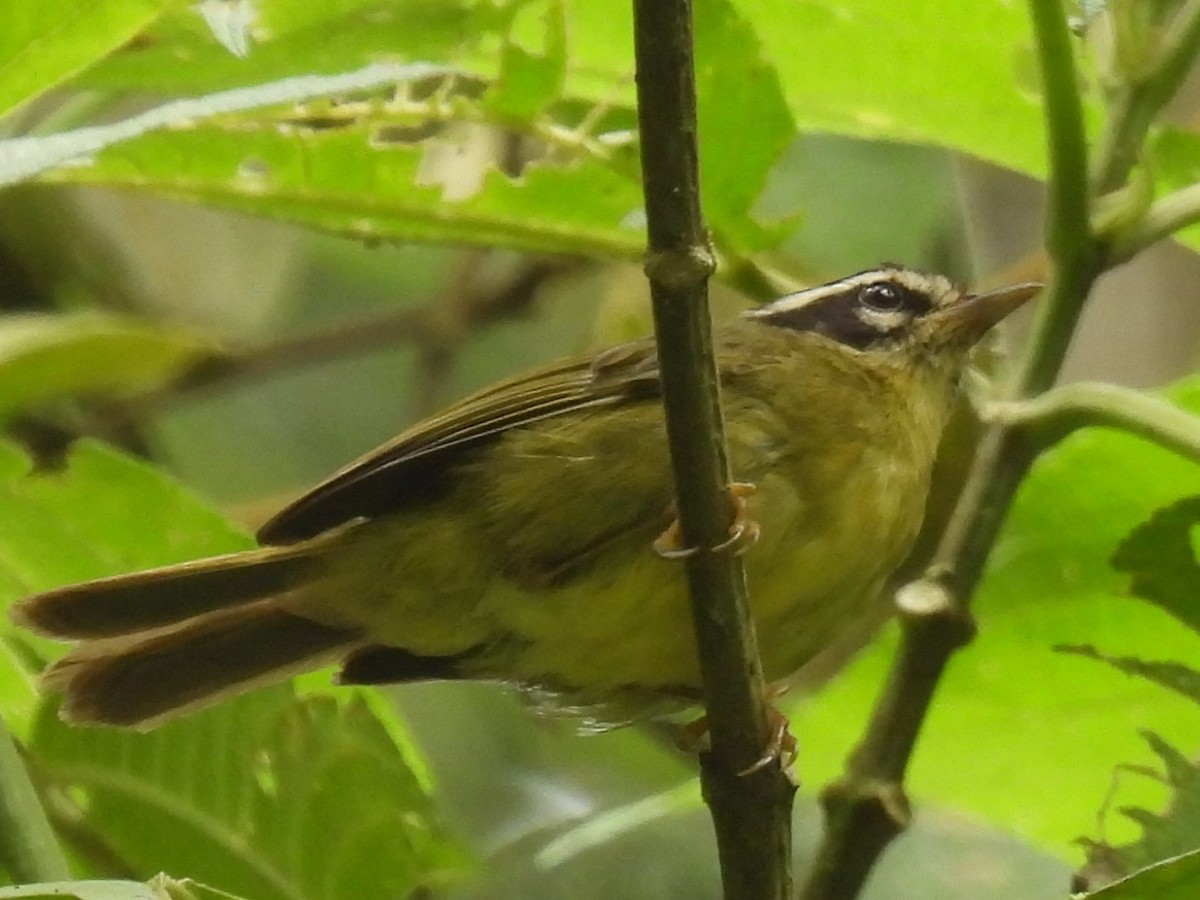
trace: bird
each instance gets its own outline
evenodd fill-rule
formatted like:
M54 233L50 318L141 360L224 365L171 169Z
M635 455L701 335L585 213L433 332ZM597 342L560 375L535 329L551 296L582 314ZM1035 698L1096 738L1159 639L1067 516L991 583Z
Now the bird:
M332 664L341 684L387 684L434 680L496 681L517 689L537 712L572 717L581 731L596 731L703 706L702 686L683 569L670 546L674 498L655 344L649 338L555 362L492 385L414 425L293 501L258 530L258 549L61 587L24 599L10 610L18 624L75 645L43 674L45 689L63 693L60 715L69 722L146 729L234 694ZM1019 284L987 292L967 292L946 277L889 264L778 298L713 329L731 473L741 516L738 547L696 549L742 553L764 675L770 684L785 684L862 645L891 608L885 586L912 548L922 522L934 460L974 344L994 325L1037 293L1041 285Z

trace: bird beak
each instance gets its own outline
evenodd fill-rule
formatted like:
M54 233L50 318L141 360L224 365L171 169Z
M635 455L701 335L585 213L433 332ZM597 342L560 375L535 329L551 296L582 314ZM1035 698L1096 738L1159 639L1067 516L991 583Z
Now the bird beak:
M937 316L941 321L937 330L946 343L955 343L964 346L974 345L991 328L1042 290L1043 285L1039 283L1021 283L979 294L966 294L956 302L940 311Z

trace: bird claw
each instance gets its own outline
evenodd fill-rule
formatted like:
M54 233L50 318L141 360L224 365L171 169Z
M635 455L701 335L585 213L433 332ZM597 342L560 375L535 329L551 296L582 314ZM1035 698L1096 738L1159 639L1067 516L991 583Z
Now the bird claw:
M798 742L790 732L788 718L773 706L769 706L767 712L771 731L770 737L761 757L748 767L738 772L739 776L745 777L757 772L778 760L782 769L790 769L795 762L798 754Z
M756 491L755 484L744 482L733 482L727 489L733 508L733 520L729 528L729 539L709 548L709 552L720 553L729 552L736 556L742 554L757 541L761 533L760 525L750 517L746 499ZM700 547L681 547L682 539L678 518L673 518L670 524L653 542L653 549L661 557L668 560L686 559L701 551Z
M770 735L762 754L753 764L735 773L740 777L752 775L774 762L778 761L782 769L787 770L795 763L798 753L798 742L790 732L788 718L773 706L768 706L767 713L770 730ZM681 749L687 752L694 752L698 749L708 733L709 726L707 714L683 725L679 732L678 743ZM774 699L778 694L773 687L769 692L769 699Z

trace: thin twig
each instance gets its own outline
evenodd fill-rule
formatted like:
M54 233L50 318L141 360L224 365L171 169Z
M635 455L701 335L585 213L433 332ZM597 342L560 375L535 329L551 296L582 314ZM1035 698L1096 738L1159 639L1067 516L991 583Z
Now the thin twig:
M1080 382L1055 388L1030 400L1001 402L989 405L984 412L988 420L1013 428L1021 428L1038 450L1042 450L1081 428L1102 427L1117 429L1143 438L1200 464L1200 418L1184 411L1173 404L1147 393L1107 383Z
M585 263L580 257L540 257L531 259L515 276L500 284L479 286L468 295L453 301L457 310L453 320L453 334L447 327L447 319L441 307L450 301L445 296L423 307L401 309L324 330L286 339L255 349L206 361L177 383L127 402L127 413L130 418L142 418L194 396L248 382L259 382L337 359L351 357L429 338L440 342L459 341L482 326L515 315L527 308L538 288L550 278L573 271Z
M418 349L418 359L410 403L414 421L435 413L443 404L445 385L455 367L465 334L469 333L475 318L473 299L479 290L478 277L488 257L488 251L480 248L467 248L459 254L455 271L433 303L426 307L431 317Z
M18 751L2 720L0 720L0 858L16 883L36 883L69 880L71 873Z
M707 303L707 280L713 268L713 256L701 215L697 150L691 6L689 0L634 0L635 44L641 153L649 241L645 267L650 282L670 453L674 473L680 531L686 546L714 547L726 541L732 513L728 491L730 481ZM757 762L770 739L761 671L740 560L726 553L698 552L684 560L691 597L712 750L701 755L701 784L714 821L726 900L784 900L790 895L791 807L795 787L777 760L744 777L736 774Z
M1110 264L1114 265L1127 261L1142 250L1157 242L1168 238L1181 229L1200 222L1200 184L1192 184L1176 191L1154 202L1142 216L1126 229L1118 232L1111 241L1108 252Z
M1174 95L1180 83L1194 63L1197 49L1200 45L1200 0L1191 0L1175 14L1155 53L1156 58L1145 72L1115 72L1121 81L1115 89L1107 125L1101 139L1092 181L1097 197L1121 186L1137 161L1147 133L1161 109Z

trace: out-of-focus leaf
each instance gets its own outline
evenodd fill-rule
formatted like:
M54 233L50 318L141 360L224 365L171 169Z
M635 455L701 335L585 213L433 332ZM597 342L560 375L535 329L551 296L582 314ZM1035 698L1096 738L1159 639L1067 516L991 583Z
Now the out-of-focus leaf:
M169 4L168 0L106 0L96 3L79 3L72 0L38 0L31 2L14 1L5 4L4 26L0 28L0 116L35 97L100 59L132 38L156 18Z
M237 210L284 219L359 238L419 240L635 258L645 249L642 229L628 225L629 216L642 207L638 185L597 160L582 159L568 165L530 164L517 180L492 168L469 195L448 197L440 185L431 183L424 167L428 149L390 136L392 132L367 118L349 118L341 128L320 129L272 123L197 126L187 132L153 133L109 149L86 168L60 170L54 178L98 185L146 188L173 198L220 205Z
M82 128L58 134L16 138L0 142L0 185L16 183L58 166L72 164L87 165L85 158L104 149L167 128L185 129L204 119L267 106L292 103L349 92L371 90L446 73L443 68L423 63L406 65L374 64L356 71L324 76L299 76L252 87L231 90L191 99L173 101L110 124Z
M234 56L214 38L206 21L188 5L179 4L146 32L142 40L85 72L76 82L80 87L109 91L169 95L195 95L234 87L261 84L302 74L330 75L381 61L440 60L491 78L496 73L494 50L508 25L511 2L479 3L469 0L331 0L317 4L303 0L261 0L256 5L256 19L247 31L253 48L243 59Z
M1150 519L1133 530L1111 557L1113 567L1131 577L1130 589L1132 593L1157 605L1194 630L1200 631L1200 566L1196 558L1192 536L1194 530L1200 523L1200 497L1190 497L1157 511Z
M701 23L711 11L729 5L757 35L762 60L779 85L800 130L943 146L1037 176L1045 170L1039 87L1027 13L1019 3L956 3L946 0L901 5L887 0L799 0L785 4L770 0L700 0L695 17ZM573 56L565 91L632 105L633 84L622 81L633 71L628 41L631 26L629 7L576 0L569 6Z
M77 394L125 393L159 387L217 351L213 343L197 334L94 313L70 315L17 314L0 320L0 417L10 416L51 399Z
M165 868L246 897L315 900L379 895L402 897L447 879L463 860L437 825L426 789L406 763L411 748L396 745L392 731L352 691L297 700L287 686L254 692L144 734L108 729L82 730L65 726L48 707L36 724L29 750L45 780L87 792L86 823L104 836L105 844L141 873Z
M61 652L62 647L16 628L2 611L17 599L58 585L247 548L252 542L177 483L152 468L90 441L75 445L62 472L30 473L28 459L9 444L0 444L0 713L17 736L27 736L35 702L34 676L39 661Z
M242 59L249 55L252 42L252 27L257 19L259 4L253 0L200 0L192 8L202 18L217 42L237 58Z
M531 121L548 105L560 97L566 70L567 54L565 11L562 0L551 0L539 17L539 47L527 48L517 41L516 35L510 33L500 49L500 73L485 100L486 107L495 117L521 122ZM529 6L527 15L539 11Z
M43 704L25 744L43 780L86 792L85 824L103 834L106 846L147 876L164 868L253 898L358 898L381 890L389 896L404 896L453 870L461 860L434 818L419 760L401 725L386 708L348 690L298 701L287 685L256 691L144 734L110 729L76 729L59 722L52 703ZM61 583L238 549L250 543L191 495L153 469L88 442L74 449L63 473L29 474L22 455L10 449L0 460L0 596L5 602ZM52 653L51 643L33 639L0 616L0 637L8 646Z
M1106 900L1191 900L1200 894L1200 851L1193 851L1157 864L1100 890L1086 895L1087 899Z
M1146 156L1152 163L1152 170L1159 194L1164 194L1190 186L1200 181L1200 136L1177 128L1163 127L1150 135ZM1193 224L1174 235L1179 241L1194 249L1200 249L1200 225Z
M705 215L715 232L743 253L773 245L795 226L790 216L768 226L757 222L751 212L763 191L768 174L795 137L796 126L788 109L776 69L764 58L759 36L741 15L735 3L712 0L696 4L697 113L699 124L702 196Z
M1123 656L1119 657L1101 653L1089 645L1059 646L1058 650L1109 664L1125 674L1144 678L1200 703L1200 672L1189 666L1177 662L1144 660L1134 657Z
M1164 779L1168 790L1168 799L1163 813L1157 814L1140 807L1125 806L1120 809L1121 813L1140 826L1141 834L1136 841L1118 847L1099 841L1085 841L1090 862L1085 871L1104 872L1106 881L1116 875L1125 876L1197 849L1200 844L1200 767L1154 733L1148 731L1143 735L1150 747L1160 760Z

